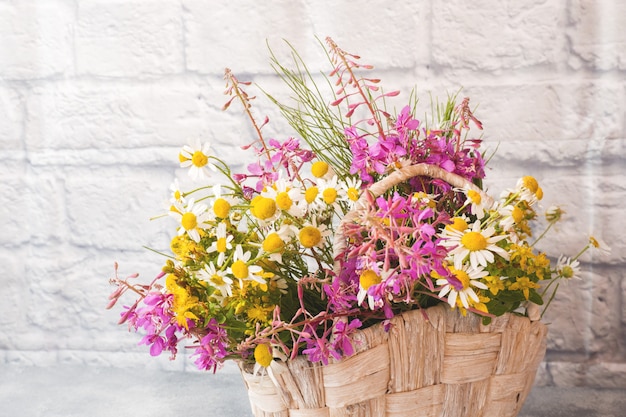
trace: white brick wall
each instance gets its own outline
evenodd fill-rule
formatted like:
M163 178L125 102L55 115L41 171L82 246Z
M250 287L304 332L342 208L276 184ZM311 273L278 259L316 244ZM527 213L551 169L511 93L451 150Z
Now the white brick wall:
M289 39L315 71L328 68L315 37L332 36L341 46L374 65L388 89L417 87L426 111L429 91L441 97L462 87L479 108L488 147L501 146L490 164L488 187L495 193L528 172L539 178L547 195L543 205L562 204L569 215L559 228L561 234L544 243L571 253L583 244L588 232L604 238L614 249L609 257L584 256L585 279L564 285L550 311L550 349L538 382L545 384L626 387L626 241L623 224L626 189L626 3L609 0L447 1L371 0L358 3L341 0L259 2L248 0L212 5L203 0L0 0L0 264L4 268L0 283L0 361L37 365L80 363L114 366L149 366L191 370L188 359L170 363L166 358L152 359L134 337L115 325L117 312L104 311L114 261L120 262L122 274L138 271L146 278L158 272L163 259L141 247L166 248L170 222L148 220L166 205L169 185L177 171L176 151L189 137L211 139L219 155L231 163L242 163L242 152L234 145L247 143L252 135L238 111L221 112L224 66L280 95L286 93L269 68L266 38L280 58L288 55L280 40ZM275 130L285 130L274 108L258 99L256 112L270 115Z

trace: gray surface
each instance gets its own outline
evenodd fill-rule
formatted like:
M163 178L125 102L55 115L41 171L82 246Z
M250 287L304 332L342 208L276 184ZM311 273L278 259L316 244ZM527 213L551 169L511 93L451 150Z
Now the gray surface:
M245 391L240 376L231 372L218 374L169 372L137 369L131 370L108 368L78 367L22 367L10 365L0 365L0 416L13 417L159 417L163 416L218 417L251 416ZM535 387L519 417L626 417L626 396L624 391L574 388Z

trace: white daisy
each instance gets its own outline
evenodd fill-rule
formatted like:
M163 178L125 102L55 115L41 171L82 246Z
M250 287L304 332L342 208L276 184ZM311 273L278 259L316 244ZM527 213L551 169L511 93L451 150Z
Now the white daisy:
M478 219L482 219L485 214L485 209L489 210L490 208L487 201L483 200L481 193L469 187L463 187L462 192L466 195L467 199L466 198L465 206L470 205L470 212L475 215Z
M217 184L212 187L214 200L213 198L211 209L211 214L218 218L223 219L227 219L231 213L231 208L239 203L237 199L227 195L222 194L221 184Z
M355 178L347 177L341 185L346 197L345 199L348 203L351 210L353 208L360 197L361 193L361 189L362 181L356 177Z
M324 223L318 225L314 218L314 221L305 223L298 233L298 238L301 245L306 248L319 247L323 246L325 241L324 238L330 236L331 232Z
M443 238L442 245L453 249L448 254L454 258L454 268L460 270L464 261L469 257L470 264L475 268L481 266L486 267L488 263L494 262L494 254L497 254L508 260L509 256L508 252L495 244L506 237L506 235L499 235L493 236L495 232L495 228L491 226L481 231L481 223L478 219L471 227L462 232L457 231L453 229L445 229L442 235Z
M208 168L215 172L218 169L209 161L210 151L210 144L206 142L202 144L196 139L189 145L185 145L179 154L180 167L185 168L189 168L188 175L194 180L208 178L209 176Z
M299 204L304 198L303 191L291 182L284 179L278 179L273 185L261 193L262 196L273 199L276 203L277 208L288 213L292 216L297 217L302 217L304 214L304 206Z
M376 306L376 301L374 297L368 293L369 288L375 285L379 285L382 281L382 277L378 273L371 269L367 269L362 271L359 277L359 287L357 295L357 302L359 306L367 299L370 310L374 310Z
M261 248L261 254L269 253L268 258L269 260L277 262L282 262L282 253L284 252L285 242L279 233L271 231L265 238L262 243Z
M330 180L320 179L317 184L318 193L317 197L325 207L332 206L336 211L340 211L339 201L345 200L346 196L344 188L338 185L338 178L335 174Z
M199 271L199 277L203 279L209 283L218 290L222 296L232 296L232 288L233 280L227 276L225 271L220 270L216 268L214 263L210 261L203 269Z
M524 213L517 204L509 204L497 208L497 213L501 216L499 220L499 224L503 231L507 232L511 232L515 230L515 225L520 223L524 218Z
M558 259L556 267L556 272L558 276L566 279L579 278L580 276L580 265L578 260L572 260L571 258L561 255Z
M170 201L172 205L179 206L183 205L186 201L184 194L181 190L180 188L178 179L175 179L169 188L172 193L171 196Z
M517 181L516 188L516 193L518 193L521 199L528 202L531 205L533 205L543 198L543 191L534 177L530 176L524 176Z
M262 268L256 265L248 265L251 255L250 251L244 252L241 245L237 245L234 254L233 261L227 272L239 280L241 286L243 287L243 281L248 280L252 280L262 284L266 284L266 282L259 274L263 272Z
M472 287L483 289L488 289L488 286L478 280L488 275L488 272L480 267L476 268L470 265L463 265L462 269L450 268L450 272L461 282L462 287L460 288L452 284L445 278L437 279L436 284L442 287L438 295L440 297L448 296L448 303L453 309L457 304L457 297L464 308L469 308L470 300L477 304L480 301L478 296Z
M196 242L200 242L200 231L209 226L206 222L209 218L206 205L202 204L195 204L194 199L190 199L188 203L185 207L181 207L181 211L170 211L170 215L178 220L182 224L178 229L178 235L188 234L190 238Z
M222 222L217 225L216 232L215 241L211 244L207 250L207 254L208 253L218 252L217 266L221 266L225 260L226 252L232 248L232 243L231 243L234 238L232 235L227 234L226 223Z

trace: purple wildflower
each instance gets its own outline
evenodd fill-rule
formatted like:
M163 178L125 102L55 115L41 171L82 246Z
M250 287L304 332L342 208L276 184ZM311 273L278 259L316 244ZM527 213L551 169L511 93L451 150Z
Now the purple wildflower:
M212 370L214 373L218 367L222 365L228 353L227 349L228 345L228 336L226 330L221 327L213 317L212 317L204 330L208 333L200 339L200 344L196 349L192 356L198 356L194 363L201 370Z
M333 331L334 338L332 342L332 349L344 356L349 356L353 355L354 351L352 340L350 339L350 335L363 325L359 319L353 319L349 324L345 321L341 321L336 322Z

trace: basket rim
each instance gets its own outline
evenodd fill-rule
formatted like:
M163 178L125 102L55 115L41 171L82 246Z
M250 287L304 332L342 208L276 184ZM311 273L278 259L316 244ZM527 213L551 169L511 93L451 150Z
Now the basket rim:
M406 166L395 170L382 179L369 186L355 203L354 208L347 213L342 219L337 227L333 239L333 248L334 272L337 273L341 270L341 255L345 251L347 244L344 236L347 224L357 217L360 212L364 211L371 200L378 197L394 186L418 176L425 176L435 179L441 179L454 187L470 189L480 194L481 198L489 205L493 205L494 201L486 192L476 185L462 176L455 174L435 165L424 163L419 163Z

